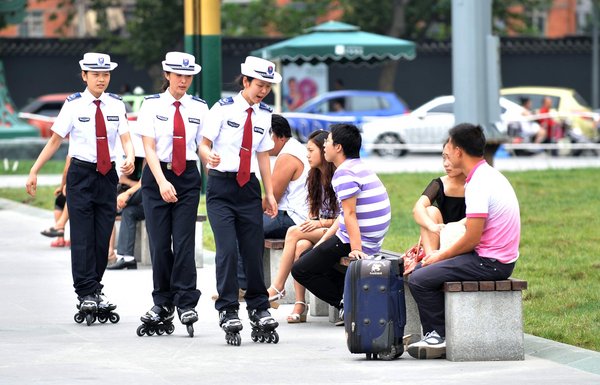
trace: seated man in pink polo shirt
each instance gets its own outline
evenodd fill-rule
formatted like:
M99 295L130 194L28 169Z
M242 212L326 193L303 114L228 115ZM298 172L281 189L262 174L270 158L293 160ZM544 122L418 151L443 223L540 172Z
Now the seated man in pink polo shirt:
M462 123L449 130L448 159L454 167L461 169L466 176L465 196L466 210L466 233L447 250L433 252L424 258L421 265L409 276L409 287L418 306L423 331L425 335L422 340L408 346L408 353L415 358L437 358L445 356L445 324L443 283L449 281L487 281L507 279L511 274L519 256L520 226L520 213L518 200L510 183L501 173L486 163L483 157L486 141L482 128L468 123Z

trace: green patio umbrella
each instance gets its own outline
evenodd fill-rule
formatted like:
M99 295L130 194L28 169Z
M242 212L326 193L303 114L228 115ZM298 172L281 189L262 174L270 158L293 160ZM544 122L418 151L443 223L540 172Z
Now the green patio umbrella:
M252 51L252 55L271 60L279 59L284 63L292 62L299 63L307 62L311 63L326 62L374 62L391 59L396 60L403 58L411 60L416 56L414 43L406 40L361 31L357 26L335 21L329 21L306 30L308 33L289 39Z

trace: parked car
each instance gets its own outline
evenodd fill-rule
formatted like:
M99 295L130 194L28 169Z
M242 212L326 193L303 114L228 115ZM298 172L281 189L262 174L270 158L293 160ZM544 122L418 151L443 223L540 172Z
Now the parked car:
M397 117L387 118L365 123L361 126L362 131L363 147L367 152L372 152L381 156L403 156L409 151L428 151L441 150L441 145L447 137L449 129L455 125L454 109L454 95L436 97L408 114ZM521 125L524 131L534 131L539 129L538 123L526 121L523 116L524 109L520 106L505 98L500 98L501 122L496 126L501 133L506 133L508 122L516 122ZM415 146L412 148L373 148L372 144L395 145L403 144Z
M326 129L333 123L350 123L359 125L364 122L383 117L402 115L409 111L405 103L393 92L354 90L341 90L323 93L307 101L295 111L281 113L289 122L292 129L298 139L304 142L310 133L319 129Z
M19 113L19 117L25 120L30 124L38 128L42 137L48 138L52 136L51 128L63 105L67 97L73 93L58 93L43 95L38 97L23 107ZM136 118L132 113L131 106L127 103L125 103L128 119L132 120Z
M532 103L532 110L536 111L541 107L543 98L547 96L552 99L552 106L556 110L558 118L565 119L575 134L582 135L593 141L597 141L599 136L598 128L600 123L600 115L592 111L588 104L575 90L567 88L530 86L522 87L502 88L501 95L514 102L520 104L522 98L529 98Z

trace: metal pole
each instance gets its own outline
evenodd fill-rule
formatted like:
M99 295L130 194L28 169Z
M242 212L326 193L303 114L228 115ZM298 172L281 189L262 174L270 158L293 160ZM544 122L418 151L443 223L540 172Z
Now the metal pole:
M600 97L599 93L600 81L599 69L600 65L599 56L599 46L598 25L600 21L600 5L598 0L594 0L592 3L592 61L591 66L592 74L591 72L592 95L592 106L594 110L600 108Z
M202 78L200 93L201 97L206 100L210 107L221 98L222 80L221 29L220 6L221 8L220 0L200 0L200 26L199 33L200 62L202 66L201 78Z

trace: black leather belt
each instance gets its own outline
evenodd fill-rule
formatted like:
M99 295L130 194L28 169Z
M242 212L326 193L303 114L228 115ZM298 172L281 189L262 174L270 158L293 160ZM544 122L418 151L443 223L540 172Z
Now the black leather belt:
M160 164L163 169L172 170L172 162L162 162L161 160ZM194 160L187 160L186 163L186 168L192 165L194 165L194 166L198 163Z
M78 166L91 169L97 171L97 163L89 162L78 159L73 157L71 160L72 163ZM115 162L111 162L111 167L115 168Z
M237 176L237 172L224 172L212 169L208 169L208 175L211 176L225 178L234 178L234 180ZM250 176L253 177L255 173L251 173Z

